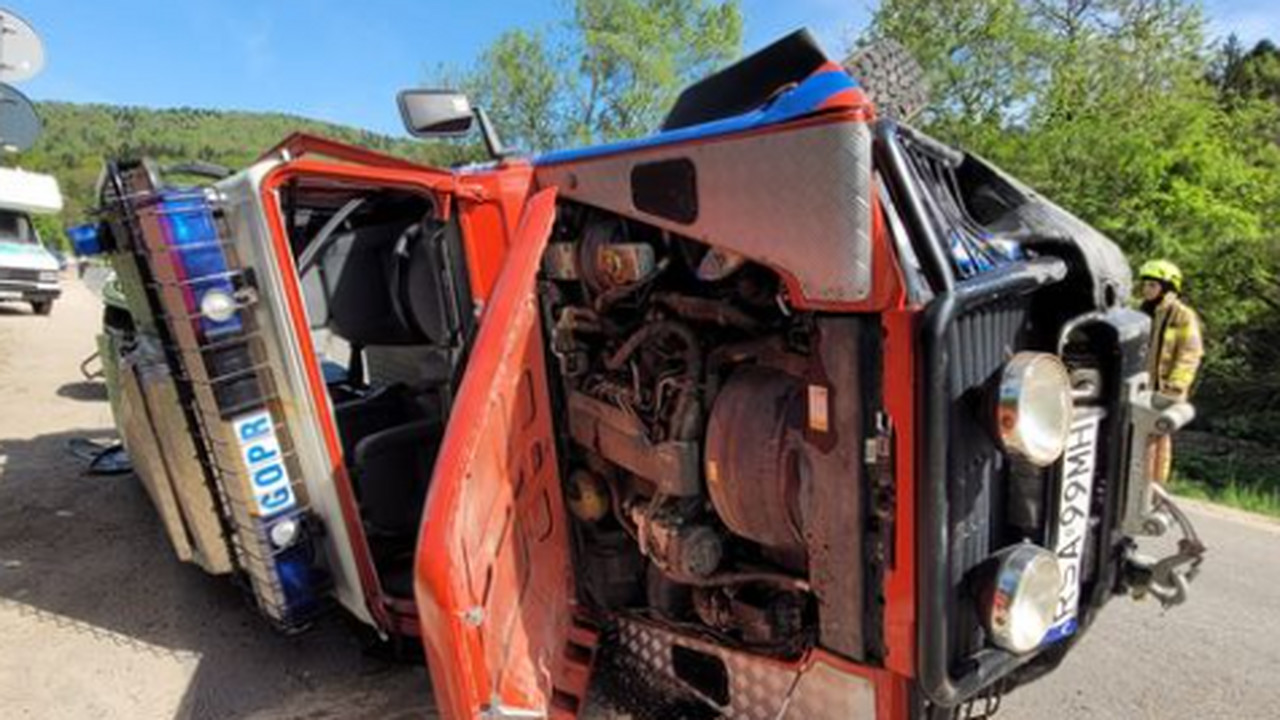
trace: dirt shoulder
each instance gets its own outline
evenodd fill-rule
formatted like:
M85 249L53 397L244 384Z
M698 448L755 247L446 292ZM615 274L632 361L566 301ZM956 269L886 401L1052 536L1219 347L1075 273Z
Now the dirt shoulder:
M0 718L365 718L432 717L429 686L424 668L394 665L366 656L350 629L337 616L296 639L276 636L252 613L240 592L224 579L213 578L175 560L144 492L133 476L93 477L82 474L83 462L67 452L72 438L113 436L111 415L102 384L83 380L78 365L93 352L101 311L97 299L79 282L70 278L50 317L35 317L24 304L0 306Z

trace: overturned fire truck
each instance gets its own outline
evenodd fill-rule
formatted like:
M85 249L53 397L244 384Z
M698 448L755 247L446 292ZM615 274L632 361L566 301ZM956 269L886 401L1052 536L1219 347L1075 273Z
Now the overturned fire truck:
M243 581L265 617L289 632L336 605L392 640L421 642L444 718L574 718L598 697L650 717L939 718L993 710L1001 694L1054 669L1112 596L1132 593L1180 603L1204 553L1193 529L1146 470L1147 437L1181 428L1192 409L1151 394L1143 371L1148 319L1126 308L1131 271L1113 242L996 168L876 112L874 72L855 78L798 32L685 90L655 136L529 158L504 151L481 111L455 92L405 91L399 104L411 133L431 137L482 128L492 162L441 170L308 136L292 136L247 169L198 187L171 185L150 161L111 161L101 184L100 221L81 246L111 258L124 301L108 307L100 343L119 429L180 558ZM1138 553L1138 537L1180 532L1177 553L1157 561Z

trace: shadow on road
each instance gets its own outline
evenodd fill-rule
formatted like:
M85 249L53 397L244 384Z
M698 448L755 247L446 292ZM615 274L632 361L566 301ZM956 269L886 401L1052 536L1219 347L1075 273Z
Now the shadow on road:
M57 396L79 401L94 402L104 402L108 400L108 395L105 383L100 381L80 381L67 383L58 388Z
M182 718L430 717L426 670L393 665L364 653L353 632L336 612L306 634L285 638L271 631L249 606L250 600L227 578L215 578L176 560L140 482L132 475L108 477L83 475L84 462L67 450L72 438L110 438L114 432L105 428L84 428L19 440L0 440L0 602L66 628L106 634L117 644L137 643L137 651L200 658L177 715ZM92 383L70 383L64 389Z

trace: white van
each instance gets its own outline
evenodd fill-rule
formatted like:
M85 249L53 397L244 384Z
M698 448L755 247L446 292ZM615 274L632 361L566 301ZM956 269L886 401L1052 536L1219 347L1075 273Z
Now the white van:
M52 214L62 211L63 201L56 179L48 175L0 167L0 301L20 301L30 303L34 312L39 315L49 315L55 300L61 295L58 257L45 247L31 219L31 214Z

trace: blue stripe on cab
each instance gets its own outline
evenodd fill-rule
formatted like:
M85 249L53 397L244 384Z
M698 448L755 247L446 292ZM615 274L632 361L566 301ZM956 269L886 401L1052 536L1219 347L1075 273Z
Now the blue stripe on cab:
M669 145L689 141L737 133L778 124L814 113L827 100L842 92L859 87L856 81L845 71L831 70L813 74L794 88L783 93L771 102L755 110L731 117L660 133L647 137L582 148L551 152L534 158L534 164L540 166L571 162Z

